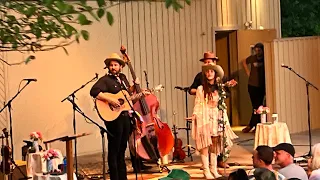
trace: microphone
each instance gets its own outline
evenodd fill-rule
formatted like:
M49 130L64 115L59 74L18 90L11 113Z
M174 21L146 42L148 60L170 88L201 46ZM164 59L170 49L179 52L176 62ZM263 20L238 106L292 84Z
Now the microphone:
M32 81L36 82L38 80L36 79L32 78L34 79L22 79L25 81L31 82Z
M186 91L190 90L189 89L189 87L185 87L175 86L175 89Z
M291 67L288 66L283 64L282 62L281 67L287 68L291 70Z

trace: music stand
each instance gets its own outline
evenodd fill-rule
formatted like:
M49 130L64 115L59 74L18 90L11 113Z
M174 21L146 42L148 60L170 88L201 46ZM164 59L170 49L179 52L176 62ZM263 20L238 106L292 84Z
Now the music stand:
M187 145L182 148L183 149L187 148L186 153L187 151L187 157L190 157L190 160L193 161L193 159L192 154L194 153L196 149L190 145L189 132L191 129L190 123L192 122L187 120L186 123L186 127L184 128L178 128L178 130L184 129L185 131L186 129L187 137ZM185 103L186 113L186 117L188 117L188 93L189 87L182 87L176 86L175 89L181 90L185 92Z
M47 144L50 143L57 141L61 141L66 142L66 150L67 168L67 179L69 180L73 180L73 175L74 171L73 164L74 159L73 158L73 152L72 141L80 137L86 136L90 134L86 133L83 133L81 134L69 136L65 136L61 137L46 141L44 143L46 147L47 150L48 148Z

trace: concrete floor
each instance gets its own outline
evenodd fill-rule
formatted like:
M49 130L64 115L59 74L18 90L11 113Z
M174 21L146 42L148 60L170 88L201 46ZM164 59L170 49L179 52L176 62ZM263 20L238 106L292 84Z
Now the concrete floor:
M236 163L241 165L239 166L232 166L224 171L224 169L219 169L220 173L226 176L231 172L239 168L252 169L252 153L254 145L254 133L242 133L241 130L244 127L233 127L234 131L240 137L234 143L234 145L230 154L230 158L226 161L229 163ZM102 169L102 160L100 152L99 154L96 154L78 157L78 165L79 173L86 175L87 179L93 179L94 176L98 179L101 179ZM170 169L182 169L189 173L193 179L203 179L202 171L200 169L201 164L200 159L198 155L194 154L193 156L193 160L191 163L190 158L186 158L185 163L179 163L169 164L168 167ZM292 142L295 147L296 151L296 156L300 156L305 154L309 152L309 146L308 144L309 140L308 136L308 132L302 132L304 133L292 134L291 137ZM157 166L153 165L155 167L147 172L145 172L138 174L138 179L153 179L155 180L167 176L168 173L166 172L159 173ZM312 130L312 144L319 143L320 141L320 129ZM132 173L131 162L127 160L128 174L128 179L132 180L136 179L135 174ZM300 163L301 166L305 167L306 163Z

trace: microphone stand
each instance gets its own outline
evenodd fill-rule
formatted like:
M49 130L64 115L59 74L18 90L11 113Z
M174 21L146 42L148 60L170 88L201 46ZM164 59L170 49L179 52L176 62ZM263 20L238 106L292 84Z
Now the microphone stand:
M132 113L133 120L132 120L135 128L137 128L137 125L135 121L134 122L134 117L139 117L133 107L130 100L128 98L125 94L121 91L123 94L131 109ZM137 156L138 156L136 149L136 139L135 132L133 132L134 137L133 138L133 144L134 150L136 154L135 155L135 164L137 169L141 168L142 167L138 167L140 166L140 162L138 166L138 160ZM126 87L126 86L123 81L119 78L119 81L117 81L120 85L121 89L125 89L129 92ZM136 176L136 180L138 180L138 171L136 168L135 176Z
M22 171L19 166L18 167L14 160L14 154L13 137L13 133L12 120L12 116L11 109L12 105L11 104L12 102L22 91L24 89L29 85L31 81L29 79L26 84L19 90L18 90L17 94L14 95L0 111L0 113L7 107L8 107L9 113L10 128L10 132L11 148L11 158L10 158L12 163L15 165L24 177L24 179L28 179L27 175L25 175ZM11 174L11 180L12 178L12 172ZM3 173L5 173L4 171Z
M195 148L190 145L189 132L191 129L190 125L190 121L186 121L186 127L184 128L178 128L178 130L183 129L185 129L187 133L187 145L181 149L185 149L187 146L187 157L190 157L190 160L193 161L193 159L192 155L195 151ZM185 92L185 103L186 113L186 117L188 117L188 93L189 87L182 87L176 86L175 89L181 90Z
M220 78L217 78L218 90L219 95L218 106L218 110L221 111L221 117L222 118L218 119L218 124L222 124L222 139L223 137L222 144L223 147L222 152L222 160L225 161L226 156L227 152L225 152L226 145L226 140L225 127L226 123L224 119L224 115L226 108L225 100L226 98L226 92L224 88L225 85L223 84L222 83ZM224 166L224 176L226 176L226 166Z
M76 111L84 117L90 121L97 126L100 130L101 137L102 143L102 151L103 167L103 180L106 180L106 176L105 159L105 138L104 134L106 133L113 137L113 135L106 129L98 124L87 116L85 114L74 101L75 100L69 97L66 99L72 104L75 109L74 110Z
M60 102L64 102L65 100L69 100L71 103L72 100L73 110L73 129L75 135L76 133L76 126L75 113L76 109L75 102L76 97L75 94L77 92L91 82L92 82L97 79L98 79L98 74L96 74L96 76L87 82L79 88L77 89L66 97L67 98L65 98ZM77 153L77 139L74 139L74 143L75 157L75 163L76 175L78 178L78 170ZM69 97L71 97L71 101L69 99Z
M298 76L300 78L305 81L307 97L307 103L308 119L308 127L309 143L309 151L306 155L300 156L305 158L307 157L310 157L311 155L312 138L311 135L311 125L310 112L310 108L309 91L309 86L311 86L317 90L319 90L319 89L303 77L292 69L291 67L285 66L281 66L286 68L288 69Z

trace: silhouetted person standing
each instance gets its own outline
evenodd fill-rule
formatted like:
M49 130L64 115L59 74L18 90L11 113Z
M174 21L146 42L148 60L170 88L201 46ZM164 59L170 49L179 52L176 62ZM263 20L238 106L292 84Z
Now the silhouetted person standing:
M260 122L260 118L259 114L255 114L253 110L258 109L259 106L263 105L265 94L265 76L264 55L264 48L262 43L258 43L254 46L254 50L255 54L250 56L244 61L243 60L243 65L247 75L249 76L248 85L248 91L252 105L252 113L250 122L248 126L242 130L242 132L247 133ZM249 70L248 65L252 66L251 67L251 70Z

